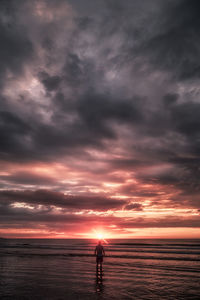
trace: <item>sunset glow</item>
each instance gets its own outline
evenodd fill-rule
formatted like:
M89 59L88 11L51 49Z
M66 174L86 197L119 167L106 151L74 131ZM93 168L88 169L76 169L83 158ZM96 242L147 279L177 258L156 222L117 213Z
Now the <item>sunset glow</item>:
M110 235L101 229L102 230L99 230L93 229L94 234L94 238L100 241L102 241L107 244L108 243L106 239L106 238L111 239L112 237L111 233Z

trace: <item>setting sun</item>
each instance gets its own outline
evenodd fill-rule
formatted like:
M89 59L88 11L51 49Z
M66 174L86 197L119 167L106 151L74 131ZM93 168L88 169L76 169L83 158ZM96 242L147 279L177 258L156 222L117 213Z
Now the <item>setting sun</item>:
M100 230L102 231L98 231L95 229L93 229L94 234L95 234L94 238L100 240L105 241L103 242L107 243L106 238L108 238L108 233L107 235L104 231Z
M97 234L98 239L101 239L99 240L103 239L103 235L100 233Z

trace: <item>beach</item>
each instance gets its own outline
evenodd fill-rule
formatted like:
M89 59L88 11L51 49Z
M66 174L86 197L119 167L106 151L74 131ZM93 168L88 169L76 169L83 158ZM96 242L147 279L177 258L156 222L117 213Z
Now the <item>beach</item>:
M109 240L104 245L106 253L104 260L102 272L96 270L96 264L94 254L94 250L97 240L71 239L5 239L0 241L0 299L174 299L199 299L200 287L200 240L152 240L148 239L128 240L123 239L115 240Z

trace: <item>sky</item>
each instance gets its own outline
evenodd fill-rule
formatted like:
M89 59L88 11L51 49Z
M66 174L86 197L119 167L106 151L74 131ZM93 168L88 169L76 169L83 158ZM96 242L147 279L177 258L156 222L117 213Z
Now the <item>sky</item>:
M10 238L95 238L99 232L106 238L200 238L200 59L200 0L194 0L31 0L0 0L0 7L0 236Z

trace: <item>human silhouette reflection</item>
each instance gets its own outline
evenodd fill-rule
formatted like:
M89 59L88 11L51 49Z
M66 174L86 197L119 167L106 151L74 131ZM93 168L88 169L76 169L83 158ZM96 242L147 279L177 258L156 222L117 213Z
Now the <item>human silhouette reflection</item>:
M104 288L103 281L103 268L101 263L100 267L97 263L96 268L96 292L98 293L102 293Z

